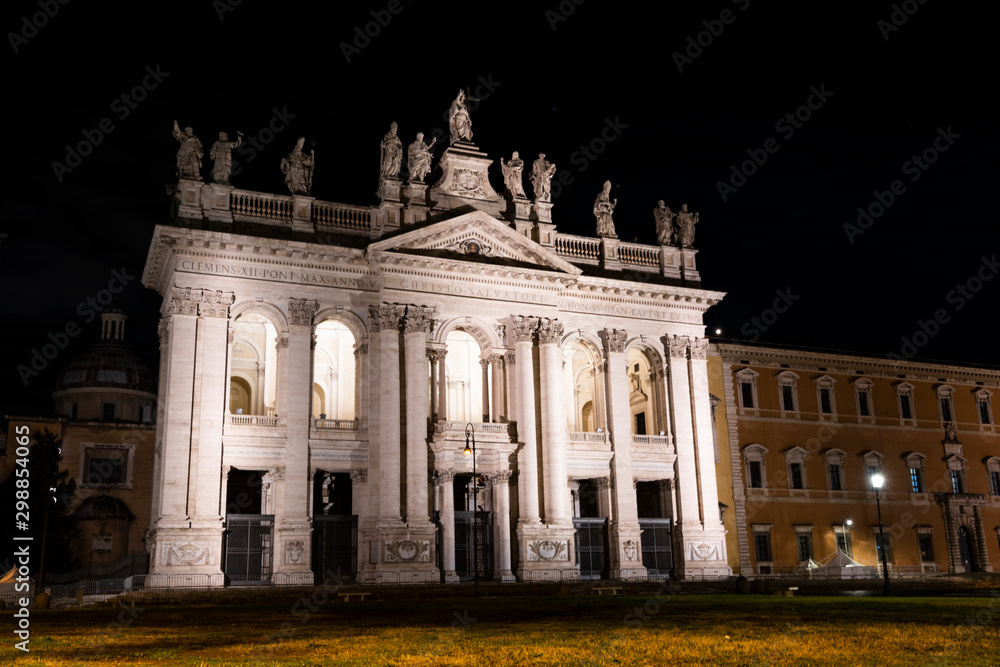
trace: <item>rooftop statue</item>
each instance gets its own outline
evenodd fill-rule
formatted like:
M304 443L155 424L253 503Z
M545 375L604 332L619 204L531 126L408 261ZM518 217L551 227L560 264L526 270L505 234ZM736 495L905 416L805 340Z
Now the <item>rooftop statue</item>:
M601 192L596 198L593 210L597 220L597 235L601 237L617 238L612 217L613 212L617 203L617 199L610 199L611 181L606 181Z
M210 156L214 163L212 175L214 182L226 185L228 185L232 170L232 157L231 152L241 145L243 133L239 132L236 142L229 141L228 136L226 132L220 132L219 136L219 140L215 142L210 150Z
M675 242L675 231L673 222L675 215L670 208L666 206L664 201L660 200L656 208L654 208L654 216L656 224L656 230L658 243L662 246L670 245Z
M309 195L311 191L315 159L314 150L308 154L303 153L304 137L300 137L290 154L281 160L280 167L285 176L285 182L292 194L303 195Z
M550 201L550 187L551 181L556 169L555 165L547 161L544 153L540 153L538 158L534 161L530 178L534 192L536 201Z
M201 166L201 160L204 154L204 150L199 138L194 135L192 127L187 127L181 132L178 122L174 120L172 136L180 142L177 157L178 177L183 179L202 180L200 172Z
M460 90L449 111L449 120L451 139L452 145L458 141L471 141L473 136L471 128L471 121L468 110L465 104L465 95L464 91Z
M677 234L676 244L685 248L689 248L693 247L695 232L695 226L699 219L699 214L688 212L687 205L683 203L681 211L676 214Z
M514 197L526 199L526 195L523 188L522 181L522 174L524 161L520 159L517 151L514 151L509 162L505 164L502 156L500 162L506 188L511 194Z
M408 159L409 177L411 182L415 182L422 183L431 170L431 166L432 154L431 149L436 141L436 137L432 139L430 144L423 143L424 133L418 131L415 141L408 146Z
M381 162L380 179L387 179L398 180L401 166L402 156L402 145L397 133L398 128L396 123L392 121L389 132L384 137L381 143Z

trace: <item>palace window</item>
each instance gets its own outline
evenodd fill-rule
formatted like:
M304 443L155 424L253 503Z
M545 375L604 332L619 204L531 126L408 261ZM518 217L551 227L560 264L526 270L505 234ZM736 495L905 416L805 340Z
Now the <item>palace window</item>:
M962 494L967 492L965 476L965 460L961 455L953 454L946 457L945 461L949 472L949 476L951 487L951 492L955 494Z
M788 478L788 484L790 489L807 489L806 465L807 451L800 447L793 447L785 452Z
M993 424L991 404L991 392L985 389L980 389L975 395L979 423L984 426Z
M766 483L765 456L769 450L758 444L751 444L743 449L746 465L748 488L766 488Z
M739 392L740 407L747 410L758 408L757 391L757 384L756 379L759 374L748 368L745 368L736 373L737 381Z
M801 563L811 560L813 556L812 525L795 525L796 545L798 562Z
M783 417L788 413L798 413L797 382L799 376L790 371L785 371L777 375L779 390L779 401ZM794 414L790 416L798 416Z
M872 390L873 384L870 380L864 379L859 379L854 382L857 413L860 421L874 422L874 413L872 397Z
M81 488L113 488L130 489L132 485L132 465L134 446L130 444L122 445L108 445L83 443L81 447L81 467L80 472Z
M965 488L963 471L959 470L950 470L950 476L952 488L952 492L956 494L960 494L964 493Z
M904 382L897 385L896 387L899 416L901 425L907 425L916 426L915 415L913 405L913 385Z
M836 540L837 549L843 552L849 556L853 557L850 527L845 520L845 522L839 525L835 525L833 529Z
M953 399L954 391L952 387L948 386L942 386L937 389L937 393L939 408L939 413L942 424L954 421L954 410Z
M117 407L116 403L112 402L103 402L102 405L102 421L116 421L116 411Z
M884 457L880 452L870 451L863 454L863 462L865 473L865 483L867 491L873 491L875 490L871 483L872 477L877 474L883 474L883 461Z
M888 530L881 530L877 525L874 529L874 533L876 552L876 557L877 567L881 568L882 560L882 549L884 549L885 557L887 563L893 563L893 553L891 536Z
M990 493L992 496L1000 496L1000 458L994 456L987 459L985 463L987 471Z
M817 395L817 403L820 415L832 415L836 413L836 409L834 389L835 379L825 375L815 380Z
M828 490L833 491L841 491L845 489L845 483L843 466L844 464L845 452L838 449L831 449L824 454L827 471Z
M934 553L932 536L930 527L919 526L914 528L917 533L918 549L921 562L934 562Z
M755 552L759 574L771 574L772 561L771 538L770 534L771 524L755 524L753 527Z
M913 453L906 457L906 464L908 469L910 489L912 493L922 493L925 491L924 472L924 458L921 454Z

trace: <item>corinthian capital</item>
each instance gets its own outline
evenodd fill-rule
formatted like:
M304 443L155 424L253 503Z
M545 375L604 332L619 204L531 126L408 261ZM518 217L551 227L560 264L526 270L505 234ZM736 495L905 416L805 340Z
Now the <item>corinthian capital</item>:
M288 303L290 325L311 325L313 317L318 309L318 302L314 300L308 300L304 299L290 299Z
M166 313L173 315L177 314L184 315L197 315L201 294L200 290L193 290L190 288L177 288L175 287L170 290L166 305Z
M685 336L671 335L666 338L669 350L669 354L671 358L682 359L686 359L689 342L689 338Z
M400 319L405 315L405 307L397 304L382 304L378 306L369 306L369 322L370 328L374 331L398 330Z
M561 341L564 331L564 326L560 321L543 318L539 320L538 328L539 338L539 344L548 344L553 343L557 344Z
M404 333L411 333L418 332L429 333L433 322L432 319L435 313L435 309L426 307L410 305L406 307L406 311L403 320Z
M690 355L692 360L706 360L709 343L708 338L694 338L690 340Z
M509 339L511 343L526 342L531 342L534 333L537 326L537 320L533 318L518 316L511 318L508 334Z
M610 353L623 353L625 350L625 346L627 339L627 332L622 329L604 329L602 333L606 347Z

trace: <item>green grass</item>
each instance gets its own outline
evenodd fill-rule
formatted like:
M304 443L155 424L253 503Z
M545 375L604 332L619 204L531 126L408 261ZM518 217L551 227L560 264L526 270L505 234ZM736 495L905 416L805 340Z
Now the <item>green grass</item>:
M310 610L307 606L269 605L183 607L150 605L132 615L119 608L106 607L32 613L31 653L15 651L11 633L0 647L0 664L39 665L172 665L185 666L250 664L284 666L315 665L465 665L488 666L541 665L909 665L995 665L1000 651L1000 598L868 598L728 596L681 596L664 596L442 599L343 603L337 598Z

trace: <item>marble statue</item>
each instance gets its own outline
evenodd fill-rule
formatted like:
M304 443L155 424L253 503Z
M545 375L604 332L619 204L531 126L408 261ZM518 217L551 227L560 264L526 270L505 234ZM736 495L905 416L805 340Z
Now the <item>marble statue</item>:
M380 179L387 179L398 180L401 166L402 156L402 145L397 133L398 128L396 123L392 121L389 132L384 137L381 143L381 162Z
M291 153L280 162L281 171L285 174L285 182L292 194L309 195L311 191L315 159L315 152L313 151L308 154L303 152L305 137L300 137Z
M471 128L471 120L465 102L465 95L464 91L460 90L449 111L449 120L451 139L452 145L458 141L471 141L473 136Z
M615 207L617 203L617 199L611 199L610 195L611 187L611 181L606 181L601 192L596 198L593 211L597 221L597 235L601 237L613 238L617 238L615 231L612 215Z
M556 166L545 159L545 153L540 153L538 158L534 161L530 178L534 192L536 201L550 201L550 187L552 178L555 173Z
M172 136L181 143L177 155L178 178L202 180L200 172L201 166L201 160L204 154L203 146L199 138L194 135L192 127L187 127L181 132L178 122L174 120Z
M654 208L654 216L656 224L657 239L660 246L673 245L675 234L673 221L675 216L669 207L666 206L664 201L660 200L656 208Z
M238 132L237 140L234 142L229 141L228 136L226 132L220 132L218 141L214 143L210 150L210 156L214 163L212 175L214 182L221 184L228 185L232 170L232 157L231 152L240 146L242 141L242 132Z
M680 247L689 248L693 247L695 232L695 226L699 219L699 214L688 212L687 205L683 204L680 212L676 213L677 237L676 242Z
M523 188L522 181L522 174L524 161L520 159L517 151L514 151L509 162L505 164L502 156L500 162L506 188L510 193L514 197L527 199Z
M408 146L408 164L410 181L422 183L431 170L431 162L432 156L431 149L436 141L436 137L432 138L431 144L425 144L423 141L425 133L417 132L415 141Z

